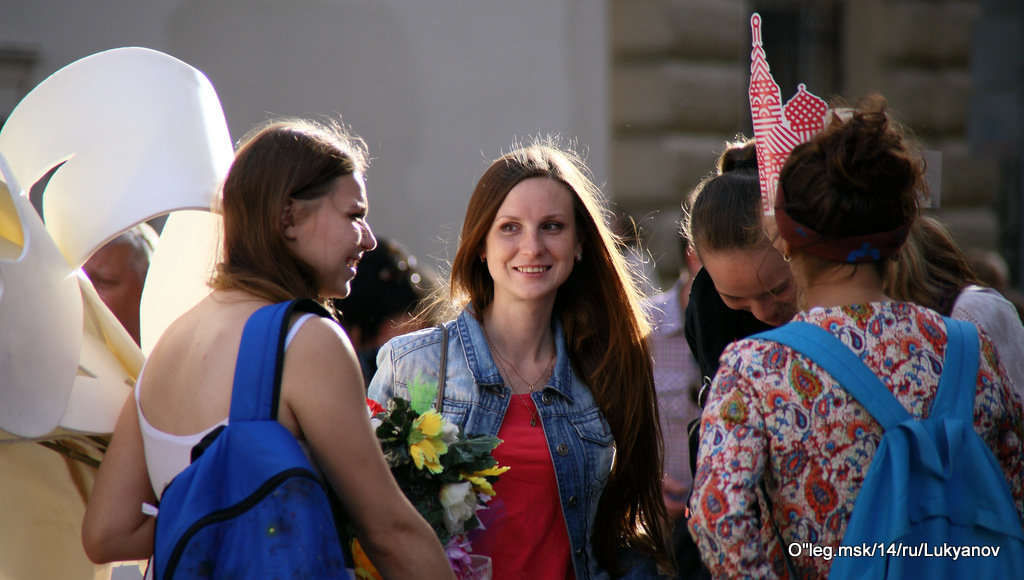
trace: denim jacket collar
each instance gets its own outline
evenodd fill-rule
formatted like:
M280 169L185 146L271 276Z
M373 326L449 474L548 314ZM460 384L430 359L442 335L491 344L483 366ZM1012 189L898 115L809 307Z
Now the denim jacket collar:
M464 309L455 322L456 328L463 343L468 365L476 383L486 388L496 389L505 384L491 353L482 325L477 319L471 306ZM554 317L552 321L556 351L556 363L551 377L544 387L545 391L555 391L572 403L571 388L573 379L572 366L569 358L561 323Z

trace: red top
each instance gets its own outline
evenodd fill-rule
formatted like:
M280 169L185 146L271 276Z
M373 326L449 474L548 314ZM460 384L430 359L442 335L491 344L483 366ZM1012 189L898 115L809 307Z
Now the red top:
M529 395L514 395L497 436L504 441L492 452L499 465L511 467L494 486L496 495L479 515L486 529L474 533L471 538L474 553L491 557L494 580L531 578L536 579L575 579L571 556L571 547L562 511L555 474L542 426L530 426L531 414L537 412Z

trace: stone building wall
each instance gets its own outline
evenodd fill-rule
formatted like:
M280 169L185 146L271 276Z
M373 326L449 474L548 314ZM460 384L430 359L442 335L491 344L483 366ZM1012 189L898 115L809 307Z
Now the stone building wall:
M676 238L682 198L711 170L726 141L742 131L750 135L747 90L749 78L749 2L738 0L611 0L610 19L613 58L611 104L613 128L611 154L610 187L617 204L638 222L659 273L667 285L679 269L680 259Z
M978 3L972 0L949 0L937 2L914 0L859 0L846 2L846 35L849 39L846 54L846 84L849 94L857 95L876 90L886 96L890 105L928 148L942 152L941 204L933 213L948 225L963 246L978 246L994 249L998 246L999 221L996 209L1000 175L998 165L991 159L979 157L970 150L967 135L968 108L972 90L970 63L974 25L979 14Z
M681 198L710 170L725 141L740 132L751 135L747 92L750 51L749 19L752 12L772 10L774 18L788 7L805 16L807 10L832 10L839 20L834 37L816 51L818 63L806 55L800 64L786 61L792 54L781 47L766 46L768 60L777 76L799 66L800 74L813 74L815 64L831 77L817 85L808 78L808 89L824 97L836 95L854 99L870 92L880 92L927 149L941 153L941 207L932 211L949 226L963 247L998 248L999 221L996 208L1000 176L996 162L971 153L967 137L968 106L972 88L970 65L974 24L979 12L977 0L837 0L814 3L785 0L611 0L613 144L609 188L620 207L638 220L664 286L677 274L680 262L675 235ZM820 62L822 54L831 51L837 62ZM783 100L793 93L783 85Z

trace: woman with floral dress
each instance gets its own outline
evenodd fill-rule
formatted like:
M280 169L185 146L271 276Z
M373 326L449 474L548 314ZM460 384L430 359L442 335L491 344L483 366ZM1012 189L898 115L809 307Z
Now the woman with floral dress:
M702 416L702 433L689 526L714 577L789 577L789 565L798 577L827 577L832 560L803 553L793 557L786 547L796 542L835 547L841 543L851 512L883 431L870 414L813 361L785 346L761 339L745 339L730 346L724 353ZM871 95L845 121L835 116L827 129L807 143L797 145L781 170L775 213L781 236L775 243L789 262L799 290L801 311L793 319L820 326L842 341L873 371L913 417L926 416L934 399L947 343L945 325L937 312L911 303L895 302L882 291L885 262L898 250L917 214L923 167L887 114L885 100ZM1020 401L1015 397L993 344L981 333L974 428L994 453L1009 483L1019 516L1024 514L1024 423Z

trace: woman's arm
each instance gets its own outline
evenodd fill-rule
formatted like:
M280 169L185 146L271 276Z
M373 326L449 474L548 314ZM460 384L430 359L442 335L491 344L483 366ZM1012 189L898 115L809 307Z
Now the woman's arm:
M323 318L306 324L296 336L285 358L282 385L282 408L291 413L320 466L338 495L354 525L361 545L384 578L454 578L448 559L435 533L406 498L390 473L369 420L363 379L354 350L341 328Z
M727 349L714 379L707 403L701 417L701 437L693 493L690 500L691 516L688 523L694 539L700 549L702 558L714 577L735 577L739 575L758 578L770 577L771 569L766 547L762 543L757 493L766 468L763 418L759 414L752 387L742 376L739 344L750 344L742 341Z
M82 527L82 542L87 555L94 563L147 559L153 552L155 518L141 513L142 503L156 504L156 498L149 479L134 397L129 395L119 417L109 446L103 458L87 505Z
M992 451L1003 470L1023 524L1024 522L1024 456L1019 452L1020 442L1024 440L1024 407L1016 393L1021 387L1014 382L1003 363L1001 345L994 344L983 329L979 328L981 354L979 358L979 374L976 389L974 426ZM1019 356L1013 351L1020 350L1018 346L1008 350L1015 356Z

